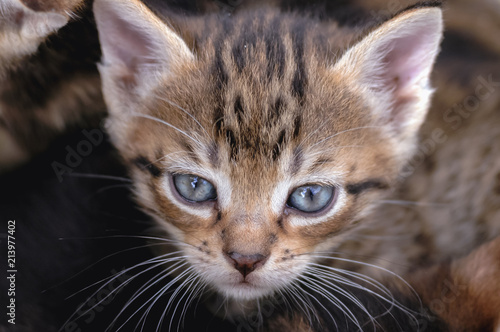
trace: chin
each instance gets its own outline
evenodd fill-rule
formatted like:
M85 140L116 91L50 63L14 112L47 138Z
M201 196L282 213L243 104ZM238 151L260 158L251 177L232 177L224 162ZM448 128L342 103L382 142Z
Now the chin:
M226 285L222 287L220 284L217 288L219 292L225 295L225 297L235 300L249 301L250 300L256 300L273 294L275 290L270 288L266 288L253 285L249 283L239 283L241 284Z
M239 301L248 301L255 300L274 294L277 288L265 283L255 276L250 276L245 280L242 278L236 278L220 279L214 282L213 285L216 291L220 294L229 299Z

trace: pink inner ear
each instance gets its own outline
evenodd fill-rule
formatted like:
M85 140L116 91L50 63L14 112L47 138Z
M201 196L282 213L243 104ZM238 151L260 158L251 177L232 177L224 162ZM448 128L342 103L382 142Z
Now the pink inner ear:
M426 26L422 24L420 26L414 27L408 31L402 31L400 36L397 36L380 46L379 52L385 53L382 59L382 65L378 72L382 83L380 87L382 93L391 91L393 107L388 120L395 125L395 130L402 130L409 121L416 116L416 112L420 112L417 104L421 98L427 98L426 95L421 93L422 89L426 89L427 80L431 70L436 51L436 46L435 42L439 32L434 30L435 25Z
M99 29L103 32L100 35L103 51L106 61L109 61L111 65L117 61L123 63L129 71L129 75L135 73L138 69L139 65L153 62L154 58L152 47L153 43L149 38L146 32L119 17L115 12L108 8L100 13L103 17L100 20L102 27Z
M396 98L404 96L411 92L412 88L415 84L419 84L419 80L424 78L429 74L433 59L431 44L428 40L430 36L424 34L429 31L422 31L420 35L414 35L396 39L390 42L388 46L390 50L383 59L385 70L382 74L382 79L386 88L394 91Z

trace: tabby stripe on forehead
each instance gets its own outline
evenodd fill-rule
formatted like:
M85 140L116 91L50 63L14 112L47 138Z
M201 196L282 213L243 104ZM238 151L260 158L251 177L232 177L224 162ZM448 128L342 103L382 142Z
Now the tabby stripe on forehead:
M235 42L232 48L232 56L238 72L241 73L246 64L249 48L255 48L257 43L257 33L253 25L254 17L249 17L240 29L240 33L238 38Z
M358 195L364 191L372 189L388 189L389 187L387 184L380 180L375 179L371 179L363 182L351 184L347 184L346 188L348 193L352 195Z
M157 166L150 162L147 158L143 156L139 156L133 160L133 163L137 166L142 170L145 170L149 172L152 176L157 177L161 176L162 172Z
M215 101L214 117L213 120L216 131L216 134L220 134L224 125L224 103L223 92L228 82L228 75L224 63L222 56L222 52L223 40L221 36L214 44L214 48L215 56L213 68L212 72L213 72L214 83L215 83L213 92Z
M292 139L296 139L299 135L301 127L302 122L302 118L299 114L294 120L293 126Z
M282 97L278 97L275 101L274 104L271 104L270 109L269 116L269 120L270 124L275 123L281 116L284 112L286 107Z
M228 81L228 75L225 67L224 62L222 55L223 49L223 38L219 37L214 43L214 57L213 74L215 82L217 83L216 88L220 91L222 91Z
M236 158L238 150L238 144L233 130L228 128L225 131L226 140L230 147L230 159L234 161Z
M280 33L281 25L281 21L278 16L271 22L269 32L265 37L266 49L266 57L268 61L267 74L269 80L276 74L279 80L284 76L285 63L285 51L283 42Z
M292 92L298 99L301 106L304 103L305 95L305 87L307 84L307 79L304 62L304 30L298 23L292 30L292 45L294 52L294 56L296 67L296 71L293 78L292 85Z
M182 145L188 153L188 157L192 159L195 163L201 163L200 160L194 150L192 146L189 142L184 141L181 143Z
M242 103L241 96L237 96L234 105L234 112L237 117L238 123L241 124L243 119L244 111Z
M218 100L216 105L215 107L213 120L216 131L215 131L217 135L220 135L224 126L224 111L223 107L222 100Z
M276 144L272 151L272 157L274 161L276 161L280 155L281 151L283 150L283 146L285 141L286 135L286 130L284 129L281 131Z

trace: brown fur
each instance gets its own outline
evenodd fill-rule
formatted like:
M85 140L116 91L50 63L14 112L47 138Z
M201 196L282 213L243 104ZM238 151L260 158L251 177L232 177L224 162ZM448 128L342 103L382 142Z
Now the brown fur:
M161 174L155 176L135 167L132 171L139 203L157 219L160 230L174 239L189 244L190 259L219 292L233 296L232 286L240 277L224 256L229 252L270 257L264 265L249 275L249 282L276 288L285 278L302 273L301 259L317 251L334 248L348 257L352 254L402 275L415 268L465 254L484 240L470 234L483 228L491 238L500 232L495 225L498 203L488 186L481 187L471 200L471 178L487 180L498 173L497 151L490 150L489 159L482 158L480 149L464 149L464 142L480 133L489 135L482 143L496 138L497 96L492 93L479 117L467 123L460 132L450 130L441 119L443 112L439 104L466 97L447 87L452 94L440 93L421 133L424 149L428 136L435 141L431 166L400 171L413 151L414 127L392 131L388 129L354 129L381 125L376 109L385 107L383 101L371 102L376 95L366 95L362 88L363 58L370 48L344 53L370 31L375 31L374 41L383 37L387 27L359 29L309 17L303 18L269 9L265 11L238 11L228 19L217 15L174 21L175 31L165 31L153 38L165 38L168 63L158 59L157 67L165 68L163 72L146 74L136 70L138 64L118 66L104 39L104 91L111 115L108 124L112 139L126 161L142 158L154 164ZM341 174L341 184L346 194L341 210L322 221L302 228L293 223L306 218L287 208L276 210L273 196L281 181L294 176L304 178L319 174ZM220 200L202 205L187 204L177 196L169 178L176 173L199 174L218 185ZM141 22L151 21L149 29L160 30L162 23L144 8L139 6ZM361 265L342 262L331 265L377 274L381 271ZM446 65L450 64L444 51L443 65L436 75L438 90L448 76ZM387 188L395 188L387 205L371 211L372 203L383 199ZM394 199L415 202L418 210L390 204ZM177 30L191 49L179 47L168 50L169 44L179 44ZM477 173L478 166L470 163L480 160L492 171ZM372 234L388 234L388 240L366 240ZM414 9L395 17L394 22L401 18L418 11ZM157 77L157 81L145 85L143 77ZM470 229L471 220L481 223L481 227ZM101 38L110 33L104 23ZM210 269L212 264L220 264L221 270ZM451 161L456 165L451 170L445 166ZM468 84L458 87L467 94ZM456 246L457 235L465 239ZM409 103L404 98L395 107ZM98 17L98 23L107 21Z
M470 55L452 51L456 44L445 41L434 77L437 94L421 133L421 159L410 159L409 166L402 168L413 150L413 134L394 136L385 128L345 131L360 127L380 126L381 122L371 111L370 99L358 87L360 73L331 71L343 54L377 26L349 26L321 17L282 13L275 9L248 11L242 5L227 19L218 14L185 18L169 14L169 29L164 33L172 44L180 36L187 46L164 51L175 59L154 89L145 91L147 98L141 99L128 89L142 85L139 75L113 76L109 81L121 79L126 84L104 89L111 114L107 124L113 140L130 167L136 186L137 201L158 220L157 233L192 245L187 251L202 270L219 263L223 272L236 280L240 277L223 255L233 251L250 255L257 253L271 257L263 267L251 274L257 280L265 273L286 277L300 274L300 261L313 252L334 248L348 257L383 266L396 273L405 274L417 268L464 255L483 242L499 234L498 146L488 146L500 138L497 123L500 100L497 85L486 87L481 79L500 81L497 47L475 32L464 34L463 25L451 21L448 35L478 42L481 51ZM98 88L99 79L94 66L98 53L75 62L70 53L62 52L72 65L71 75L61 71L63 60L55 65L56 71L42 72L44 79L56 78L57 85L44 85L34 94L22 89L33 76L22 66L9 65L4 83L0 87L3 123L16 142L32 153L39 151L70 123L81 123L82 118L100 119L104 109ZM298 228L292 221L302 218L287 207L277 211L270 202L279 183L289 177L304 178L319 173L342 176L334 185L345 189L346 198L341 210L327 220ZM172 173L197 173L217 179L218 183L231 182L231 192L225 202L207 202L211 212L201 206L185 204L167 180ZM37 57L45 53L57 60L60 49L53 48L59 38L72 31L70 25L39 48L36 56L20 57L22 63L42 67ZM473 112L450 111L451 105L465 101L479 93L491 92ZM61 1L27 2L31 9L40 11L67 6L72 10L80 5ZM376 275L379 271L353 264L329 261L329 265ZM143 6L137 12L153 22L158 30L164 29L161 22ZM131 110L171 124L178 131L147 118L131 117ZM43 125L43 135L31 134L50 113L55 117ZM475 291L465 299L472 301L490 301ZM146 160L147 168L131 165L138 159ZM491 315L483 304L483 321L489 321ZM462 13L466 2L457 1L456 11ZM450 9L444 13L453 18L461 16ZM33 119L35 126L24 126L25 118ZM357 2L357 6L373 9L367 3ZM51 95L41 102L35 95ZM90 24L85 36L95 34ZM209 278L213 283L220 275L213 274ZM103 63L101 73L110 65ZM285 285L278 282L269 287ZM404 201L394 206L394 200ZM203 10L214 10L214 5Z
M412 275L409 279L421 296L424 303L447 323L451 331L497 331L500 326L500 296L500 284L499 280L500 272L500 239L498 238L493 241L483 245L469 255L450 264L444 264L420 271Z
M497 331L500 326L499 298L500 286L498 279L500 275L500 237L483 245L465 257L451 262L437 264L427 268L421 269L407 276L407 280L414 289L411 290L399 281L389 277L384 280L398 300L422 314L419 322L421 330L444 331L456 332L463 331ZM270 317L266 324L265 331L324 331L320 326L312 327L302 314L288 315L277 313ZM394 330L393 322L382 317L377 321L381 330ZM405 330L412 330L413 327L404 326ZM413 291L417 292L420 298L415 297Z
M396 180L397 173L412 150L416 126L402 129L376 112L382 103L372 106L374 95L366 95L360 85L364 72L360 72L366 45L348 54L350 60L340 60L343 53L361 38L360 29L341 28L334 22L324 22L279 12L273 9L251 11L226 18L215 15L184 20L173 25L189 43L196 56L181 45L175 32L161 28L162 23L140 4L119 5L111 10L110 3L96 2L96 11L104 57L101 73L106 101L110 109L108 128L114 143L126 161L145 159L161 172L156 175L136 167L132 168L137 200L158 222L158 232L189 245L186 251L190 259L219 292L242 298L251 298L250 291L232 289L241 277L224 256L231 252L270 257L264 265L248 276L250 283L260 284L256 292L266 293L301 273L308 256L342 242L342 236L364 216L374 200L383 196ZM152 54L140 55L148 59L143 70L136 62L128 63L130 57L121 58L123 50L114 50L107 36L120 34L109 25L111 12L126 13L132 5L137 16L131 26L147 23L144 31L154 31L166 56L155 61ZM339 212L305 216L275 201L275 189L285 185L287 189L278 196L281 201L296 186L312 182L334 185L339 192ZM219 200L198 205L185 203L176 193L170 179L176 173L198 174L214 182L219 192ZM372 33L370 43L385 36L391 25L383 25ZM417 16L418 11L410 10L393 19L392 25ZM156 67L165 68L164 72L145 74ZM314 224L298 227L295 223L308 222L312 217ZM413 102L412 96L406 96L401 105ZM142 52L141 41L136 39L133 45ZM210 267L215 264L220 265L223 273ZM350 69L353 64L359 63L358 69Z

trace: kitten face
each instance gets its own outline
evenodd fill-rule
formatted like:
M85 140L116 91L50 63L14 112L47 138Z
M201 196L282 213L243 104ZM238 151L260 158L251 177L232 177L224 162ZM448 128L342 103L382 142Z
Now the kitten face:
M178 94L162 93L143 113L151 118L139 118L126 129L131 132L127 142L134 142L127 150L127 158L133 162L139 155L148 161L134 168L133 173L138 187L137 196L141 203L157 217L159 224L181 241L193 246L186 248L191 263L222 292L237 297L256 297L282 286L301 273L310 257L305 253L312 253L318 245L332 241L332 236L350 226L369 199L378 194L377 189L387 189L390 178L386 174L396 174L397 162L386 146L392 143L366 119L360 118L354 123L344 119L345 127L338 124L343 112L334 120L326 122L312 112L302 112L298 120L285 121L296 125L287 126L279 117L274 123L268 120L268 111L276 104L266 105L264 97L247 95L241 90L233 89L242 105L257 104L252 110L243 110L245 118L239 122L234 103L226 102L223 116L195 100L186 100L180 96L213 96L208 85L195 83L192 87L181 88L177 80ZM332 198L321 211L306 213L290 206L289 198L298 187L314 185L333 188ZM216 189L217 199L199 203L190 202L182 197L173 180L178 174L196 175L210 182ZM267 262L244 278L234 266L229 253L236 253L246 256L263 255ZM291 96L283 97L285 92L281 90L280 95L288 103L286 112L292 113L293 107L299 110L299 103ZM178 108L162 100L180 105L191 113L201 115L199 125ZM335 96L332 83L332 105L346 105L341 96ZM187 134L165 129L166 125L153 118L172 124ZM305 102L303 107L323 114L324 110L313 108L321 106ZM206 86L207 90L189 94L198 86ZM213 118L225 123L215 128ZM335 112L335 106L323 105L330 112ZM148 164L152 172L144 171L144 164ZM180 120L169 115L178 113ZM273 125L262 123L263 118ZM328 138L344 131L336 137Z
M329 48L312 41L326 40L340 55L347 43L328 39L309 22L290 15L256 12L223 21L206 19L203 31L212 26L213 36L204 38L194 33L199 49L194 55L181 38L139 3L122 4L117 1L96 1L95 10L104 57L101 69L105 97L111 113L108 127L115 145L130 164L138 201L157 221L159 230L180 243L179 247L195 273L223 295L238 299L254 299L286 287L307 271L307 265L315 261L320 251L330 249L366 214L373 201L389 188L412 149L417 130L424 118L429 100L428 76L436 53L441 31L440 9L430 8L408 11L374 30L337 60L329 55ZM410 43L408 36L417 41L416 46Z

